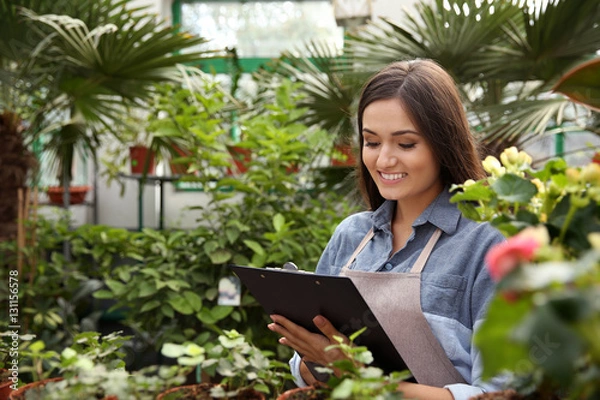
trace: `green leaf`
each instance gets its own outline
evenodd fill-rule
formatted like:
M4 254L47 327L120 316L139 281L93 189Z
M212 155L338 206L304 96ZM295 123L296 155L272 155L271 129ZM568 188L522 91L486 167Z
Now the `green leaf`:
M167 316L169 318L173 318L174 316L174 311L172 307L170 305L163 303L161 307L161 311L163 315Z
M241 233L239 229L235 227L226 227L225 229L225 233L229 243L235 243L235 241L239 238L240 234Z
M214 324L223 319L227 317L234 309L233 307L229 306L216 306L211 309L204 307L200 312L196 314L196 317L205 324L209 325Z
M458 202L457 207L465 217L474 221L481 221L481 216L478 211L476 206L473 203L469 202Z
M158 271L156 269L152 268L144 268L139 271L143 274L151 276L157 279L160 279L160 275Z
M166 343L162 346L161 350L161 354L167 357L172 358L177 358L185 354L185 347L181 345L172 343Z
M197 293L190 291L186 291L182 293L184 294L183 295L188 302L192 308L194 312L199 312L202 307L202 299Z
M218 249L207 253L213 264L223 264L230 260L232 256L231 252L225 249Z
M282 214L278 213L273 217L273 225L276 232L280 232L284 227L285 225L285 218Z
M250 240L243 240L244 244L252 250L255 254L262 255L260 256L265 255L265 252L263 248L258 242Z
M193 314L194 310L193 308L186 299L182 296L177 296L171 298L167 300L169 304L173 307L174 310L180 313L185 315L189 315Z
M147 297L157 293L158 289L156 287L153 283L154 282L142 281L144 282L140 282L138 287L139 289L139 297Z
M168 287L174 291L177 292L182 288L189 288L190 286L188 282L181 280L169 280L165 282Z
M521 362L528 360L528 350L524 344L515 340L513 334L513 328L522 322L531 309L531 301L527 299L519 299L513 302L508 302L501 294L496 294L489 306L486 318L479 329L475 332L474 341L475 345L480 349L483 363L483 378L491 378L506 370L514 371L522 368Z
M127 286L122 283L118 281L110 279L106 279L106 284L113 293L117 296L119 296L123 294L128 291Z
M338 386L334 388L331 394L331 399L350 399L353 392L354 383L356 383L351 379L344 379Z
M154 309L160 306L162 304L157 300L153 300L146 303L141 307L140 312L146 312Z
M513 203L527 203L537 192L536 186L528 180L513 174L507 173L492 184L492 187L495 191L500 199Z
M38 352L42 351L45 347L45 345L43 341L39 340L30 344L27 348L29 351L34 352Z
M212 301L213 300L215 299L218 294L218 289L215 287L211 287L205 291L205 298Z
M215 251L220 248L220 245L218 241L214 240L208 240L204 245L204 251L208 254L209 254L214 251Z
M567 385L573 380L577 363L583 356L583 344L579 336L568 323L558 318L552 304L546 303L537 308L523 324L519 327L522 340L527 343L529 350L529 359L544 369L551 378L563 385Z
M202 308L197 314L196 312L196 317L204 324L208 325L212 325L216 323L217 321L212 315L209 309L207 308Z
M128 282L130 279L131 275L129 271L122 269L118 272L118 274L119 278L124 282Z
M97 299L113 299L115 295L112 291L106 290L99 290L93 293L93 297Z
M561 158L556 158L558 159L553 159L546 162L542 170L532 172L531 175L534 177L539 179L543 182L550 180L553 175L560 174L564 174L564 171L567 169L568 165L565 159Z
M483 182L477 182L470 186L464 188L464 191L455 193L450 199L451 202L454 203L466 201L486 201L492 198L493 194L489 186L485 186Z
M234 309L232 306L225 306L217 305L211 309L211 313L216 320L218 321L223 319L229 315Z

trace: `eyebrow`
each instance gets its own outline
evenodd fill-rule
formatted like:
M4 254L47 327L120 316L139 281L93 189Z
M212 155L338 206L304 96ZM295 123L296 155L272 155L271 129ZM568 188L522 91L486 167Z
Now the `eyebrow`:
M398 136L406 134L414 134L419 135L419 133L413 130L407 129L405 130L401 130L393 132L392 133L391 135L394 136ZM363 133L367 133L377 136L379 135L375 132L367 128L363 128Z

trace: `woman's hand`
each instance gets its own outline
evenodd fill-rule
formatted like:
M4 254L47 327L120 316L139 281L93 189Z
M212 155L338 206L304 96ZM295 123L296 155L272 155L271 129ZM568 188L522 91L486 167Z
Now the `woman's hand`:
M304 360L314 362L326 366L331 362L345 358L342 352L338 349L332 349L325 352L325 348L333 344L340 344L333 336L341 337L348 344L348 338L341 334L327 319L322 316L317 316L313 319L313 323L323 334L313 333L294 323L282 316L278 315L270 315L274 323L268 324L268 328L282 336L279 340L279 343L290 347L300 354Z

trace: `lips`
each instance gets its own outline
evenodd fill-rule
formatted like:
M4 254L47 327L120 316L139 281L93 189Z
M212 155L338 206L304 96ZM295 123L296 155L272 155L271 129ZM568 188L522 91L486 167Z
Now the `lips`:
M406 177L408 175L405 173L401 173L391 174L380 172L381 177L386 180L396 180L401 179Z

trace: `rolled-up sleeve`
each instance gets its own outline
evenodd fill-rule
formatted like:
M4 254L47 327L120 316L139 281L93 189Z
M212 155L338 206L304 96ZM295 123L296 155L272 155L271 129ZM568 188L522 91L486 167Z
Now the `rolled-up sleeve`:
M289 364L291 373L294 378L294 383L299 387L304 387L308 386L301 376L300 371L301 358L297 352L295 352L291 359L290 357Z

